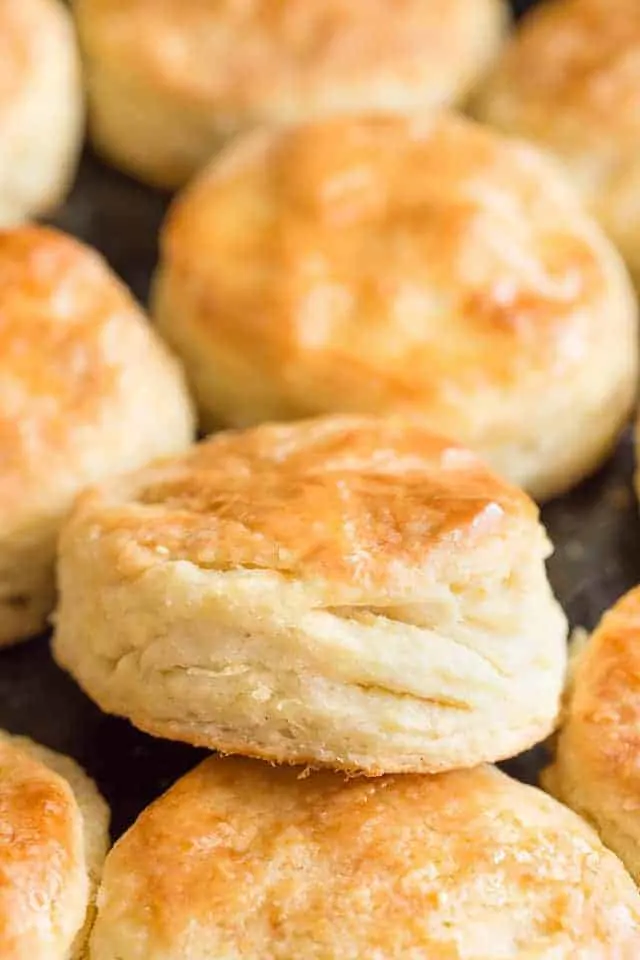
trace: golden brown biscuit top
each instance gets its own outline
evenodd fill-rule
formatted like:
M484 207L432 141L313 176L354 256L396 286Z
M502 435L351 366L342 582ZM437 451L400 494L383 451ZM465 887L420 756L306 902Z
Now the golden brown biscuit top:
M536 523L537 509L525 494L495 477L469 452L436 436L418 424L402 420L336 417L220 434L195 447L190 455L152 467L82 497L76 515L91 539L99 535L117 548L119 570L149 562L187 560L205 569L271 571L296 578L366 591L384 589L410 590L439 564L467 555L489 538L502 545L506 556L515 550L514 541L540 556L545 538Z
M468 25L483 17L495 29L504 16L502 0L369 0L365 3L348 0L194 0L77 0L76 5L89 55L94 49L120 60L128 75L217 104L220 109L246 110L279 97L313 103L318 94L329 100L333 90L338 107L348 106L349 89L379 85L383 95L393 94L400 84L415 84L416 102L434 98L425 80L449 73L459 59L467 72L469 57L483 58L476 29Z
M512 41L489 84L490 96L499 91L501 102L490 105L490 109L513 110L515 118L539 128L542 134L551 131L553 138L562 140L566 149L580 149L585 140L594 140L605 152L615 150L620 137L633 137L632 145L635 149L640 131L640 112L637 107L640 91L640 5L634 0L548 0L533 9Z
M343 389L345 405L367 410L406 412L427 406L450 433L463 414L473 435L475 418L486 420L486 404L496 408L489 420L499 424L506 387L523 389L532 381L545 390L549 377L563 378L607 340L607 325L601 320L616 298L629 295L627 280L552 165L532 149L455 116L426 119L380 116L319 122L282 132L265 132L237 143L191 186L174 205L165 231L163 275L189 293L190 312L183 318L213 338L217 350L235 352L301 404L310 389L316 410L335 403L335 391ZM485 407L470 402L477 393Z
M0 742L0 957L12 959L24 956L20 949L26 941L30 946L35 943L34 932L38 930L37 943L44 944L50 929L63 938L65 928L70 921L62 915L68 904L66 884L73 883L77 897L81 898L86 877L81 879L83 869L82 822L80 813L70 787L61 777L2 738Z
M29 226L0 232L0 510L5 517L20 506L30 484L37 490L42 486L43 471L52 471L57 464L62 470L68 457L90 455L91 429L99 426L107 406L119 396L124 380L124 364L135 364L136 352L143 358L149 337L141 313L124 287L114 278L101 257L70 237L49 228Z
M434 777L405 775L347 781L329 772L302 776L300 771L238 759L210 759L188 775L145 812L108 858L96 940L97 958L120 955L129 959L213 955L284 960L293 957L326 958L430 956L442 960L493 958L596 956L631 959L640 948L640 912L637 892L617 860L603 849L588 826L547 796L486 767Z
M627 594L606 614L579 657L572 683L563 736L562 749L576 750L584 772L585 790L601 789L605 805L614 807L616 816L636 816L640 801L640 588L636 588Z

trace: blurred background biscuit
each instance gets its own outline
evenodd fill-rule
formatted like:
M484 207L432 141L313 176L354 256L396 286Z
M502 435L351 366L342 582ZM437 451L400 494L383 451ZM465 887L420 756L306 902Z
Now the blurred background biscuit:
M343 957L403 959L409 957L520 960L524 958L630 960L640 952L640 897L623 867L582 820L547 796L487 766L433 777L409 776L347 781L331 773L304 775L299 769L272 769L256 762L214 758L205 762L145 811L108 856L92 941L92 960L186 960L196 957L302 957L306 960Z
M640 109L640 6L636 0L546 0L532 7L474 105L474 111L483 120L503 130L529 139L552 152L566 167L575 186L625 256L637 285L640 281Z
M140 0L76 0L74 5L87 71L92 138L98 150L122 169L158 186L174 188L185 182L229 138L262 122L279 123L315 116L374 108L406 110L461 101L490 64L499 47L507 17L507 4L499 0L326 0Z
M0 733L0 957L6 960L80 960L84 957L89 924L93 920L94 899L108 845L108 808L94 784L72 760L22 738Z
M84 112L79 59L71 16L59 0L2 0L0 7L0 226L6 226L52 211L64 198L75 172L83 140Z
M261 132L233 145L179 197L171 211L161 238L161 259L155 283L154 312L161 330L184 359L206 428L222 423L235 426L335 412L419 414L430 427L473 448L501 473L541 500L563 492L596 468L607 457L632 409L637 383L637 309L631 285L617 253L585 213L557 168L537 151L451 114L436 119L383 116L335 119L277 132Z
M147 324L141 309L96 252L58 231L41 227L23 227L0 232L0 646L43 630L54 604L54 553L59 526L79 490L93 481L140 466L156 456L177 452L190 444L193 426L190 404L179 366Z
M404 419L334 418L218 434L186 454L90 491L81 497L61 537L59 563L60 597L53 654L103 710L127 717L147 732L216 749L290 763L325 765L373 774L401 771L438 771L511 756L543 739L554 728L564 676L566 622L548 584L544 564L551 548L529 497L495 477L469 452Z

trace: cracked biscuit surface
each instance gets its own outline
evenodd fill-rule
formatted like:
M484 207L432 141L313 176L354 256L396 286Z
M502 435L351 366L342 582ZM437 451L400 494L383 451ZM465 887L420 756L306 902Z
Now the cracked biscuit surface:
M632 410L637 380L637 309L631 284L615 250L585 213L555 166L534 149L450 114L436 118L385 116L333 119L284 130L260 132L232 145L176 201L164 226L153 311L161 330L183 358L206 426L238 426L331 413L406 414L421 416L434 429L473 448L499 472L541 500L562 492L588 474L607 456Z
M54 560L56 536L63 518L81 488L102 478L141 466L155 457L180 451L190 444L193 428L191 406L178 364L148 326L140 308L97 253L63 233L43 227L28 226L0 232L0 646L42 631L54 604Z
M490 64L499 47L507 17L505 0L215 0L77 0L73 3L85 59L93 140L101 152L127 171L158 186L173 188L184 184L226 140L261 123L285 123L309 117L371 109L408 110L461 101Z
M556 742L554 763L544 772L543 783L548 790L593 823L606 844L619 855L638 883L640 878L640 589L636 587L619 600L605 615L589 640L578 653L571 674L562 726Z
M213 758L200 765L146 811L114 848L107 860L90 960L298 960L353 960L358 957L407 960L634 960L640 950L640 897L625 869L583 821L549 797L487 766L430 777L409 775L349 781L327 772L302 776L299 769L269 767L254 761Z
M0 731L0 960L84 960L89 927L93 918L94 900L108 844L109 810L94 784L75 762L22 737L14 737Z
M307 762L375 774L404 770L436 771L512 755L543 738L554 726L564 671L566 624L545 577L544 560L551 548L529 497L495 477L470 453L406 419L335 417L219 434L185 454L88 492L80 498L60 541L60 596L54 654L104 710L125 716L148 732L213 748L287 762Z

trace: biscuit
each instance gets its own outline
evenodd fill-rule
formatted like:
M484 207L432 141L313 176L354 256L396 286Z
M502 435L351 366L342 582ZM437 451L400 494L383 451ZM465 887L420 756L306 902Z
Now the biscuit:
M490 766L429 777L411 775L349 781L327 772L301 776L300 771L245 760L209 758L143 813L107 858L91 946L91 960L189 960L196 957L271 958L315 960L353 958L460 960L592 960L634 960L640 952L640 898L629 875L584 822L540 791L516 782Z
M83 958L90 922L93 918L95 895L108 845L109 810L94 784L73 761L20 737L12 737L0 731L0 957L4 960L73 960Z
M59 0L2 0L0 7L0 226L7 226L50 211L64 198L74 175L83 140L84 112L79 60L71 16Z
M565 165L578 191L624 255L638 285L640 281L640 158L636 147L640 136L640 7L635 0L548 0L532 9L472 107L479 118L505 131L528 138L551 152Z
M563 725L557 740L554 763L544 774L543 783L546 788L593 823L605 843L620 856L636 881L640 884L640 588L636 588L624 596L603 618L589 641L579 652L569 688Z
M154 310L160 329L184 359L206 428L218 423L234 426L330 413L409 414L422 416L428 425L476 450L499 472L541 500L563 492L596 468L608 454L632 409L637 379L637 308L630 283L617 254L584 212L554 165L532 149L455 116L434 119L391 117L345 118L253 135L229 149L176 202L163 231L161 261L155 284Z
M492 61L502 39L508 5L502 0L315 0L105 0L76 0L75 9L87 72L92 136L99 151L121 168L152 184L173 189L187 181L227 139L258 124L291 122L308 117L370 109L408 110L461 101Z
M185 455L85 493L61 536L59 563L60 598L53 654L103 710L127 717L147 732L227 752L366 772L438 771L513 755L544 737L555 724L565 665L566 622L547 582L543 561L551 549L531 500L495 477L471 454L407 420L337 417L219 434Z
M189 445L193 434L192 413L179 366L148 326L142 312L99 255L63 233L41 227L23 227L0 232L0 646L43 630L54 603L54 555L58 529L76 494L86 485L113 474L134 469L158 456L175 453Z

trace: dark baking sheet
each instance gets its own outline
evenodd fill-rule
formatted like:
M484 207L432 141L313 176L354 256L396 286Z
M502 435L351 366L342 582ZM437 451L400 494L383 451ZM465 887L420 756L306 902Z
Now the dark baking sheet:
M22 733L77 758L94 777L113 808L113 834L117 836L145 806L204 754L188 747L152 739L126 723L103 715L51 661L46 637L0 654L0 728ZM618 596L640 581L640 521L632 490L633 455L630 430L605 468L575 492L545 507L544 518L557 549L549 565L552 583L573 624L591 628L602 613ZM108 169L88 153L84 158L73 195L54 223L98 247L141 300L145 300L150 276L156 257L156 240L167 199ZM505 765L510 771L524 780L535 780L544 752L539 748Z

